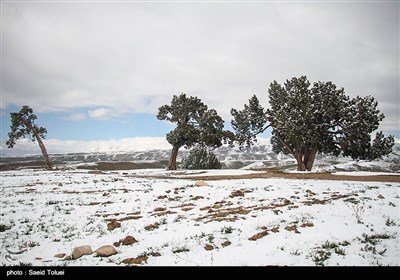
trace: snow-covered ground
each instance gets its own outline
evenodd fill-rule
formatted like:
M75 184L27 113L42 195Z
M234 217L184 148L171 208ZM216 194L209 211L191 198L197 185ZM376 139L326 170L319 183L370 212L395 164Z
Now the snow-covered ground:
M78 266L173 265L207 266L212 265L260 266L269 265L385 265L400 266L400 183L331 181L325 180L251 179L207 181L208 185L187 179L175 179L135 178L131 172L109 172L105 174L91 174L86 171L43 171L22 170L1 172L1 199L0 252L2 265ZM54 256L61 253L70 255L74 248L82 245L90 245L93 251L104 245L113 245L118 253L108 257L97 257L93 254L68 261ZM219 175L234 174L241 171L223 171ZM117 244L122 239L130 240L130 245ZM147 175L158 173L150 170Z
M395 173L381 172L372 172L358 171L354 171L352 172L336 172L331 174L335 175L339 175L354 176L376 176L385 175L385 176L389 175L395 176L399 176L399 173Z

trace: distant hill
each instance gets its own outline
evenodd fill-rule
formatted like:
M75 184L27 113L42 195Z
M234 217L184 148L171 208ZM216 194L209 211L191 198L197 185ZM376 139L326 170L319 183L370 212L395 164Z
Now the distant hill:
M150 168L165 168L170 154L170 149L150 149L145 151L107 152L73 153L59 154L51 154L50 157L55 164L60 167L76 168L99 169L127 169ZM257 169L276 168L282 170L296 170L295 160L290 156L274 153L268 139L260 138L257 144L246 150L240 150L237 148L230 148L226 146L222 146L214 151L217 156L222 163L224 168L233 169L245 168L246 169ZM396 143L391 154L383 159L371 162L361 161L354 161L348 158L318 155L314 167L314 171L367 171L390 172L400 172L400 143ZM40 167L42 163L42 159L41 155L29 155L31 156L7 157L0 158L0 170L6 170L31 167ZM189 152L185 149L181 149L179 153L178 162Z

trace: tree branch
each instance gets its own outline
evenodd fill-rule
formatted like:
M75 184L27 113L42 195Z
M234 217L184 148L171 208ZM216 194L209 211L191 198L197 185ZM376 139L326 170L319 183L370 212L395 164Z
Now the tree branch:
M261 133L263 133L267 128L271 127L271 124L270 124L265 127L252 134L248 135L251 137L254 137Z
M280 134L279 131L278 132L275 128L275 132L278 137L278 138L280 141L289 152L291 154L295 157L296 157L296 155L292 149L290 147L283 139Z

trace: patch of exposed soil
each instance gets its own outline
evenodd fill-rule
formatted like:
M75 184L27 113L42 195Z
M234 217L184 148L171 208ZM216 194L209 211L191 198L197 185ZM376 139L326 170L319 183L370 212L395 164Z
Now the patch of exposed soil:
M237 207L233 208L229 208L214 210L210 209L209 211L213 211L210 214L193 219L196 221L206 220L206 222L209 222L215 220L215 221L230 220L236 220L238 219L237 215L246 215L252 210L248 210L242 207ZM231 215L235 216L233 218L229 217L229 219L224 219Z
M234 191L230 194L232 195L229 195L230 198L237 197L243 197L244 195L244 193L240 190L236 190L238 191Z
M287 226L286 225L285 230L290 231L292 231L299 234L301 233L299 232L296 225L291 225L293 226Z
M151 214L151 216L162 216L171 214L175 214L178 213L170 210L166 211L158 212Z
M107 229L110 231L114 230L116 228L121 227L121 223L117 222L114 218L110 223L107 224Z
M153 223L155 224L151 224L144 227L145 230L150 231L156 229L158 229L160 225L158 222Z
M250 241L255 241L267 235L268 235L268 230L265 230L261 232L256 234L249 238Z
M309 227L314 227L314 224L310 222L308 223L304 223L299 227L304 227L302 228Z

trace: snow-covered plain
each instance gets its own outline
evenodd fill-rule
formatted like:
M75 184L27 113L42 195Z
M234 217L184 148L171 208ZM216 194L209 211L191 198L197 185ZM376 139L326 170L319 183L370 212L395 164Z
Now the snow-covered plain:
M26 170L1 172L1 243L0 252L2 265L69 266L127 266L129 262L137 265L160 266L184 265L195 266L225 265L229 266L300 265L312 266L317 265L343 266L364 265L400 265L400 240L399 236L400 220L400 183L331 181L325 180L263 179L218 180L196 185L196 180L167 178L163 179L148 178L137 178L130 172L109 172L105 174L95 174L85 171L44 171ZM54 256L60 253L70 254L75 247L82 245L90 245L93 251L104 245L112 245L128 236L133 236L138 242L128 245L115 246L118 253L108 257L85 255L75 260L66 260ZM110 231L107 227L114 219L122 225ZM142 175L152 175L157 171L142 171ZM222 171L229 174L235 171Z

